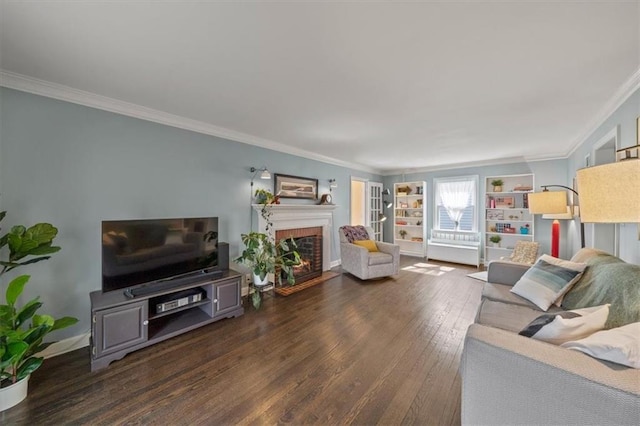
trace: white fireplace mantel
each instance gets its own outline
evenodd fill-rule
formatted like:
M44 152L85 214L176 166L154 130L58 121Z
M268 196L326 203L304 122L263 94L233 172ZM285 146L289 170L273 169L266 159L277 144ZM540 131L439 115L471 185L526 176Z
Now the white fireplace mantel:
M337 206L335 205L313 205L291 204L272 204L265 207L271 211L270 222L273 224L268 233L271 238L275 238L275 232L279 230L288 229L314 227L322 227L323 245L323 271L328 271L331 267L331 248L333 217L333 212ZM258 213L258 228L263 231L266 227L266 221L261 215L263 204L253 204L252 206Z

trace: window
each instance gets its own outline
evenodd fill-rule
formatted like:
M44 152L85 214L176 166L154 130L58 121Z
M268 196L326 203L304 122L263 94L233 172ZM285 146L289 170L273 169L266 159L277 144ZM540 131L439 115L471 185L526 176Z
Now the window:
M477 220L477 200L478 176L463 176L465 177L442 178L434 179L435 213L434 228L444 230L477 231L478 227Z

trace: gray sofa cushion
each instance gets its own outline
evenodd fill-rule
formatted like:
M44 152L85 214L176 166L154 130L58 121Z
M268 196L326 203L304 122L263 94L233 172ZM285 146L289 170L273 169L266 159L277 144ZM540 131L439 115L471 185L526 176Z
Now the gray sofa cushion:
M544 313L538 309L520 305L507 303L484 299L481 304L475 321L476 323L518 333L523 329L532 321ZM563 310L552 305L547 313L561 312Z
M482 298L491 300L501 302L523 306L542 312L537 306L522 297L515 294L510 291L514 286L489 283L485 283L483 287Z
M392 263L393 261L393 256L390 255L386 253L380 252L370 252L369 254L369 258L368 263L370 266L377 265Z

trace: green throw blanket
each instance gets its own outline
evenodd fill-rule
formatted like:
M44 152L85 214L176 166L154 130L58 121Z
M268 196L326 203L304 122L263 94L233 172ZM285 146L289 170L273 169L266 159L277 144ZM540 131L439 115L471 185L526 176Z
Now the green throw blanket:
M640 322L640 266L627 263L618 258L608 254L594 251L593 256L586 259L587 267L582 277L570 291L564 297L562 307L567 310L601 305L611 303L609 316L605 325L607 329L619 327L623 325L635 322Z

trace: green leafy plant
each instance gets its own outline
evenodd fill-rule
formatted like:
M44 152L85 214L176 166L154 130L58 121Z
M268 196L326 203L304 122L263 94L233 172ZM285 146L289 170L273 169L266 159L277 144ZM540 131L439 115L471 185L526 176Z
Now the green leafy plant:
M42 365L44 358L35 356L52 343L43 343L43 338L49 333L75 324L79 320L71 317L64 317L56 320L51 315L41 315L35 314L43 304L37 296L20 307L17 302L31 276L23 274L13 279L8 285L5 295L5 304L0 304L0 385L5 386L23 379ZM49 259L51 254L58 252L60 248L51 244L59 230L48 223L39 223L29 228L15 225L7 234L0 237L0 248L8 247L9 255L7 260L1 260L0 277L13 269ZM5 216L7 212L0 212L0 222Z
M270 273L276 273L276 269L280 269L279 280L283 275L289 285L295 285L294 271L293 267L300 264L300 254L296 251L297 246L293 238L283 239L276 243L271 240L267 234L256 232L240 235L245 248L240 256L235 259L235 261L247 267L257 276L262 280ZM261 301L261 297L260 292L256 290L254 285L252 297L252 302L255 308L259 308Z
M255 199L256 203L262 205L260 213L266 224L265 229L266 233L273 225L271 221L272 212L270 208L266 207L268 206L277 202L278 202L278 196L274 196L271 192L265 189L257 189L255 192Z
M399 231L399 235L400 235L402 239L406 239L405 238L408 233L406 230L402 229L400 230Z
M503 181L502 179L495 179L491 181L491 185L495 187L496 186L502 186L504 182Z
M498 244L503 239L498 235L494 235L489 238L492 243Z

